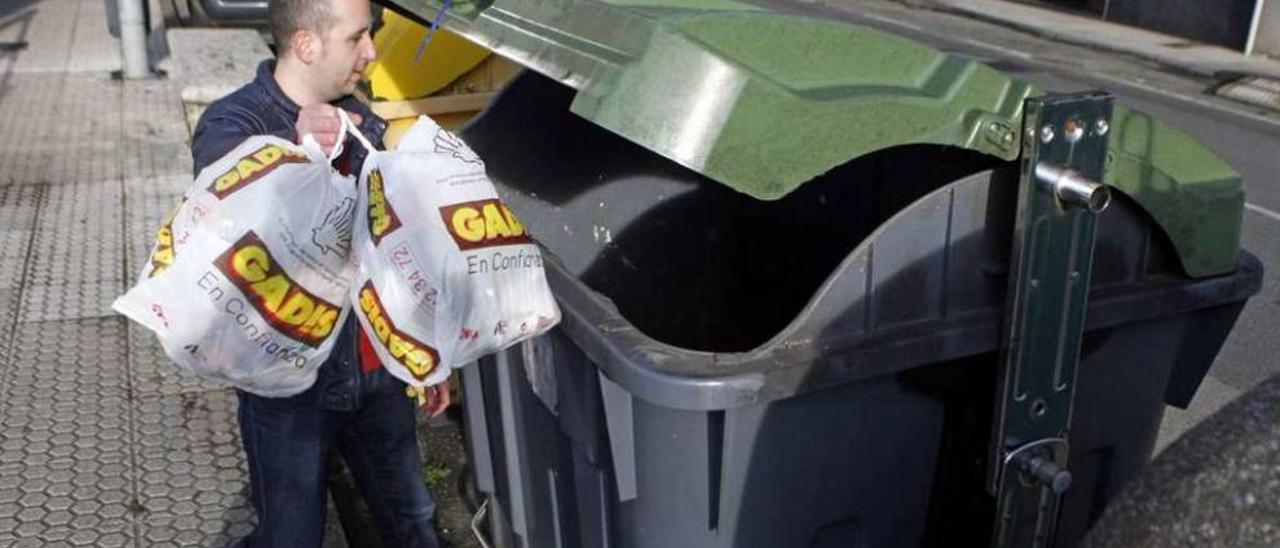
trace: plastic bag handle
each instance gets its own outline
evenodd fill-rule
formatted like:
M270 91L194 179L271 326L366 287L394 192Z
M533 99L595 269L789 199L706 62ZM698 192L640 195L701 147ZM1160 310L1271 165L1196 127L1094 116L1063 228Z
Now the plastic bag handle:
M342 121L342 125L344 133L348 133L356 139L367 151L372 152L376 150L368 139L362 134L357 125L352 122L347 112L343 109L339 109L339 116Z
M328 162L332 162L340 156L344 150L344 144L347 136L351 135L363 146L370 151L375 150L369 140L361 133L356 125L351 120L345 109L337 108L341 124L338 136L330 153L325 154L312 134L302 136L302 146L312 154L314 159L318 160L317 156L325 158Z

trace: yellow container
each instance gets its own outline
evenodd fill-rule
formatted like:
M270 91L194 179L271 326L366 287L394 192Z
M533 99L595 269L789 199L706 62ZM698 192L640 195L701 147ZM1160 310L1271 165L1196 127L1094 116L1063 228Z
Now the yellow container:
M492 55L470 71L446 85L444 89L429 97L391 101L373 101L370 106L379 116L388 121L389 126L384 136L384 143L389 148L394 148L405 131L422 115L430 116L440 126L455 132L487 105L494 95L522 70L521 66L500 56Z
M422 114L428 116L442 127L455 132L484 107L493 96L491 92L480 93L433 96L416 100L375 102L370 106L379 116L388 121L388 126L382 138L387 149L394 149L402 136Z
M396 101L423 97L439 91L458 78L474 68L491 55L489 51L444 28L439 28L424 52L420 63L416 58L417 51L429 28L389 10L383 10L384 24L374 36L374 42L379 56L366 70L373 97L377 99Z
M520 65L496 55L443 28L439 29L427 47L420 63L415 59L417 50L428 30L424 25L384 9L384 24L373 37L380 57L366 71L372 97L371 108L389 124L383 140L387 148L394 148L401 137L421 115L428 115L443 128L457 130L486 105L497 90L506 85L521 69Z

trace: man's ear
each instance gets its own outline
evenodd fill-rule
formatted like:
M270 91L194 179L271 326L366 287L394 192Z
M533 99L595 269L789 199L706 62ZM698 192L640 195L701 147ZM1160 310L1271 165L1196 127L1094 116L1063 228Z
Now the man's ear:
M310 64L316 60L319 56L321 46L319 38L314 32L307 30L298 30L292 35L290 43L291 49L297 58L305 64Z

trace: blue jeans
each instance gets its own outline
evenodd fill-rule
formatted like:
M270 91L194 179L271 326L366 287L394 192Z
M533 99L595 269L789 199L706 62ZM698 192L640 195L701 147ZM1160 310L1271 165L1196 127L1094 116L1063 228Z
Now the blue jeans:
M326 509L328 456L335 445L357 481L386 547L437 547L439 543L433 525L434 503L423 480L421 455L416 441L414 402L404 394L405 385L381 368L369 373L360 373L356 354L355 321L346 323L330 358L319 370L316 383L305 392L288 398L266 398L239 391L239 422L250 475L252 498L259 523L251 535L240 542L243 547L318 547L322 544Z

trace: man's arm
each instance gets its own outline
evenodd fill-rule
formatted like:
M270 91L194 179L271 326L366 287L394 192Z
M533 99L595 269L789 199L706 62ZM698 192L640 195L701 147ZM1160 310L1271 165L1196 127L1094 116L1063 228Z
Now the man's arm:
M337 108L326 104L309 105L301 109L294 127L272 131L265 131L253 116L236 111L233 107L221 108L220 104L215 103L201 117L192 138L192 148L194 173L198 175L201 170L228 153L247 138L256 135L272 135L296 143L300 142L299 135L312 134L323 150L327 151L336 144L341 126ZM353 123L359 124L364 119L357 113L350 113Z
M229 152L250 136L259 135L273 135L291 141L295 141L295 128L282 129L274 132L263 131L253 117L215 104L202 115L193 134L191 147L192 151L194 173L198 175L200 171Z

